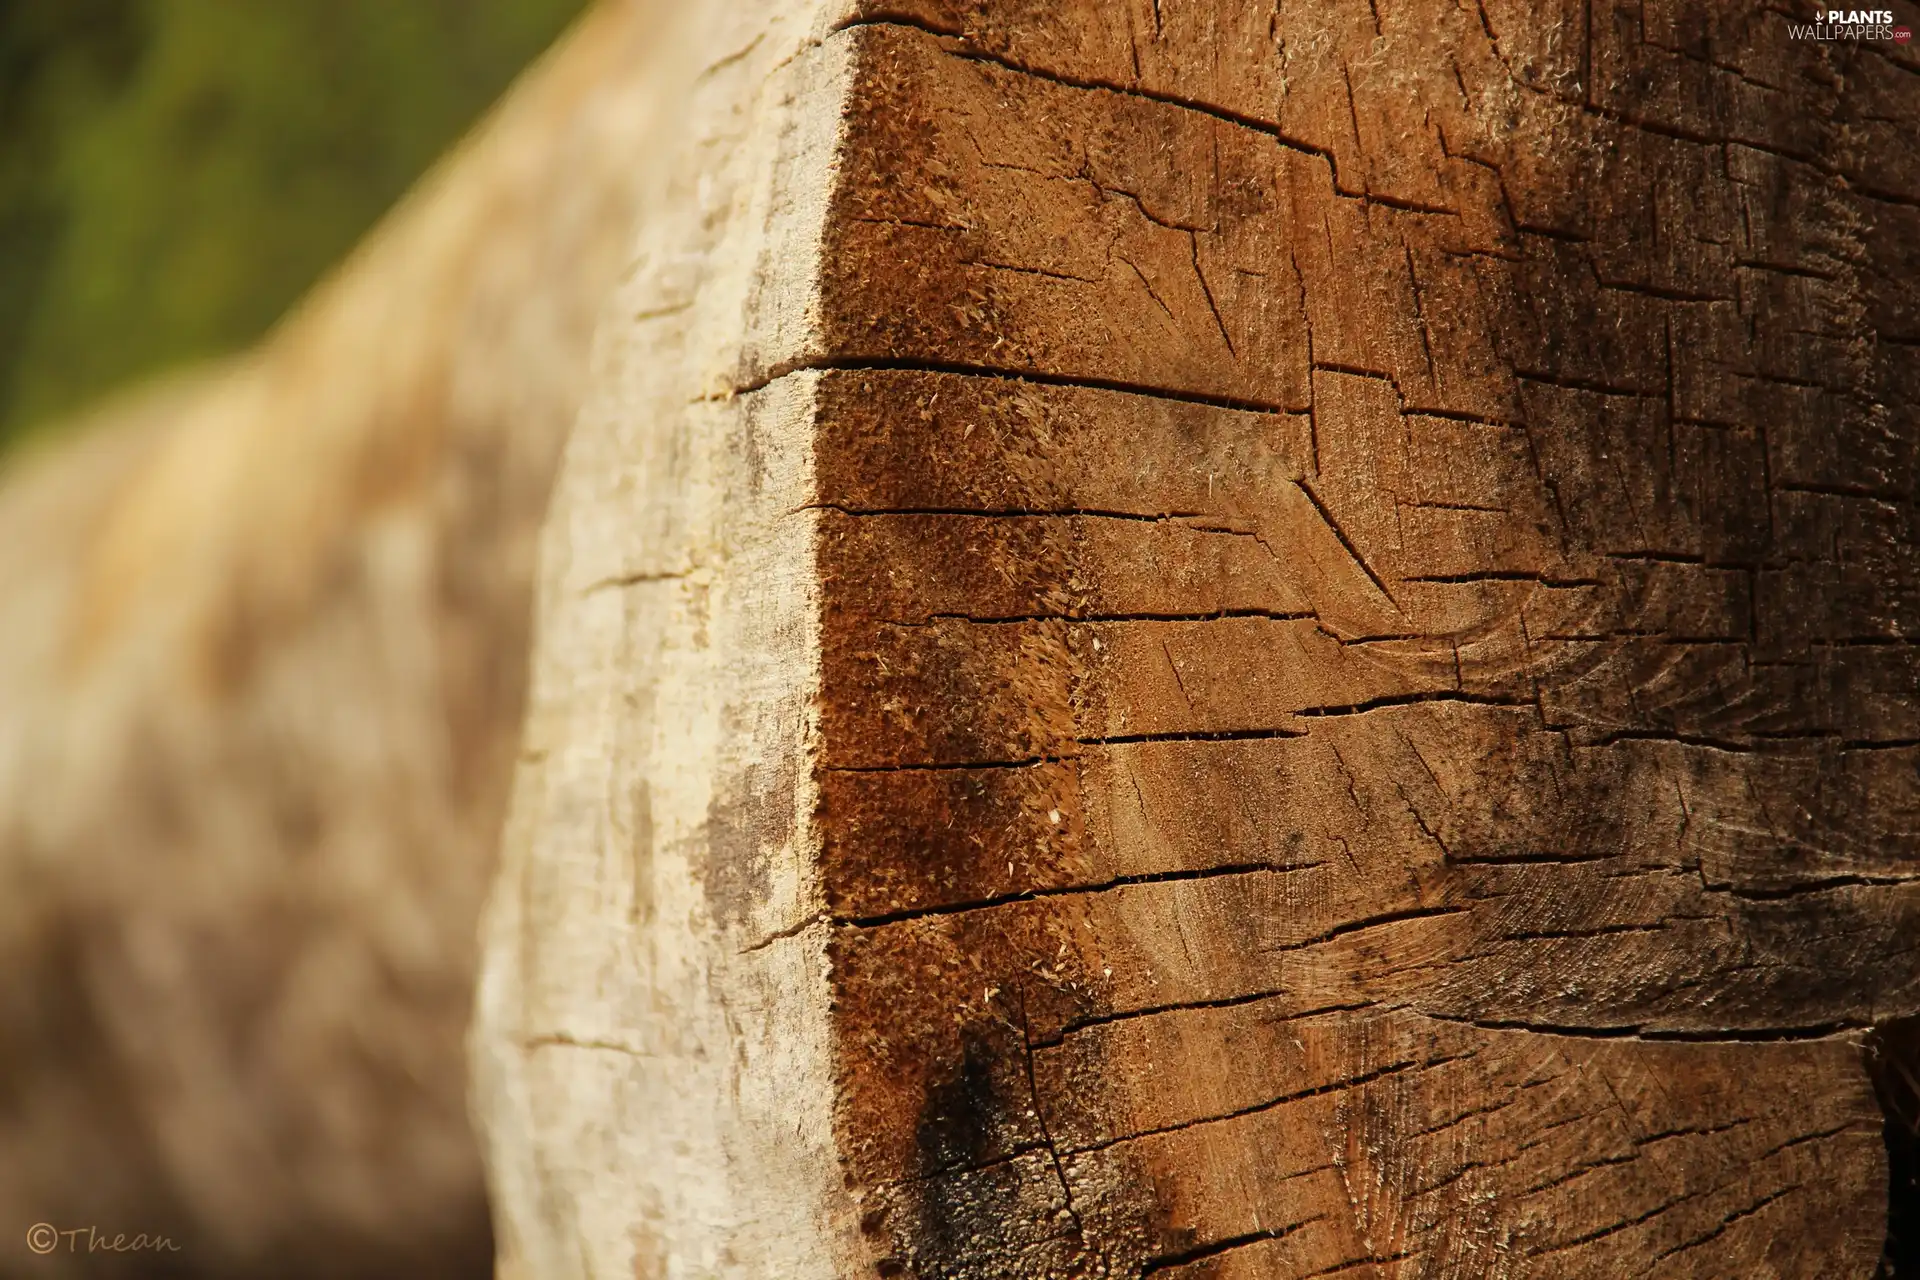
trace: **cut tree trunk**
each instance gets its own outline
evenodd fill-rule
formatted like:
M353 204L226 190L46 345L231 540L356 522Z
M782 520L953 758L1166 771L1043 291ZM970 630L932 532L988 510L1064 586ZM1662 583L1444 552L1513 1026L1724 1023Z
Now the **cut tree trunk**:
M1863 1047L1873 1027L1920 1011L1920 556L1915 500L1920 474L1920 68L1909 45L1792 40L1790 15L1705 5L1437 0L742 0L690 23L676 58L702 70L568 454L547 528L530 713L485 945L474 1059L507 1277L1869 1276L1887 1234L1887 1155Z
M586 383L591 334L629 250L646 154L679 77L654 59L660 18L650 0L617 0L596 11L306 305L256 351L184 384L110 409L41 456L10 460L0 495L0 1228L0 1275L476 1277L491 1270L484 1180L464 1101L476 924L497 845L522 711L537 532L562 444ZM36 1257L23 1237L34 1224L113 1237L164 1236L173 1248L133 1255L89 1250L84 1233Z

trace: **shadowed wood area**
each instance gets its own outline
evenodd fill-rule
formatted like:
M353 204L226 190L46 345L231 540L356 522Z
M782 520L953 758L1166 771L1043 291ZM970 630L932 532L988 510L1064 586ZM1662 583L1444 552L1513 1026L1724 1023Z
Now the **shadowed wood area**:
M1920 70L1908 45L1792 41L1786 15L1650 3L863 0L845 6L757 3L689 38L702 74L669 185L684 203L650 224L603 353L548 526L532 711L488 938L475 1050L510 1276L1321 1277L1872 1276L1887 1236L1888 1156L1865 1047L1873 1027L1920 1012L1920 661L1916 512Z

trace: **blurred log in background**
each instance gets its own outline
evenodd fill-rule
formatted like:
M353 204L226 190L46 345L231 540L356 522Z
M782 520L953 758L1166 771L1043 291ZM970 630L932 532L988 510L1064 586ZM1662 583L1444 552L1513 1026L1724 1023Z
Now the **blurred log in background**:
M16 450L0 480L0 1033L0 1274L485 1276L492 1268L481 1172L466 1118L463 1055L477 915L492 857L521 709L534 537L584 376L593 321L622 263L644 175L636 163L662 91L649 0L598 8L309 300L254 351L134 394ZM180 166L170 197L110 208L137 172L80 173L61 246L16 233L42 211L13 188L2 266L14 287L47 256L42 306L12 294L0 370L17 422L106 376L218 345L270 307L454 128L494 73L532 50L570 6L233 6L156 6L149 63L116 46L85 68L68 45L47 46L36 79L9 79L0 109L40 130L7 156L3 181L122 145L133 169ZM136 1257L31 1256L20 1236L36 1224L168 1235L179 1252ZM111 73L134 84L123 116L60 114L47 95ZM355 60L384 96L358 106L378 127L326 120L334 74ZM222 155L171 156L153 140L171 128L246 133ZM246 145L283 150L291 181L247 174ZM283 44L284 68L231 43L249 28ZM3 30L15 55L28 19L10 10ZM66 156L57 126L92 134ZM209 269L227 240L237 265ZM190 81L195 57L219 67Z

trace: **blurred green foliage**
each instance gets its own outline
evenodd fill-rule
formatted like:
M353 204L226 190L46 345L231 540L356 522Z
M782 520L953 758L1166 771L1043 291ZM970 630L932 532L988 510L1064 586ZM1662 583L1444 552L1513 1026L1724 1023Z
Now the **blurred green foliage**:
M124 380L187 360L230 350L256 337L336 261L579 11L583 0L0 0L0 443Z

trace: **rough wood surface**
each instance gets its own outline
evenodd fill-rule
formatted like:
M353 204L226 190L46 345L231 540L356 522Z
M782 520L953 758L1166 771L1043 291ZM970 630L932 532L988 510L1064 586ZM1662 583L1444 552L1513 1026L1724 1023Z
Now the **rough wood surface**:
M0 495L0 1119L0 1275L476 1276L490 1269L482 1170L466 1116L463 1041L476 958L473 934L498 835L522 708L535 537L559 452L585 383L589 335L630 247L638 167L671 75L653 62L659 16L639 2L607 4L261 349L190 382L112 409L46 456L11 460ZM119 1235L165 1234L177 1251L136 1256L27 1250L33 1223Z
M489 931L476 1052L511 1276L1869 1276L1885 1237L1887 1157L1861 1046L1870 1027L1920 1011L1920 662L1916 515L1920 68L1909 46L1793 43L1786 15L1659 3L850 0L844 9L745 4L688 45L701 85L620 311L549 522L531 719Z

